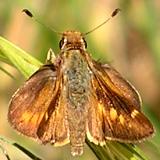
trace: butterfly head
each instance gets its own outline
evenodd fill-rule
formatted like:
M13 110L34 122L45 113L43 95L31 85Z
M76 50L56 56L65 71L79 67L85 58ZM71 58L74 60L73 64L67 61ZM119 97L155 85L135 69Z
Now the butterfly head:
M67 32L63 32L62 37L59 44L60 49L68 49L66 50L70 49L68 50L73 49L79 49L86 50L87 46L87 44L82 33L77 31L65 31Z

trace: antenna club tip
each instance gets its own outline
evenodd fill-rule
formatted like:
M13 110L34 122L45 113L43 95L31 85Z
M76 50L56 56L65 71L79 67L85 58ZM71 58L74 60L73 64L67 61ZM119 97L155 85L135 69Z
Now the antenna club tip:
M118 8L113 11L111 16L113 17L117 15L121 10L122 9Z
M23 9L22 12L23 12L27 15L32 18L33 16L33 14L27 9Z

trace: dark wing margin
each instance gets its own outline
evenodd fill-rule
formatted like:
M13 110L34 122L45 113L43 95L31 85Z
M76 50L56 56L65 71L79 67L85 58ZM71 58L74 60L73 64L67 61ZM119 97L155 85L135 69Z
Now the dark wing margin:
M51 102L56 98L60 85L58 81L59 77L57 77L57 71L54 65L44 65L27 80L15 93L12 98L10 102L8 115L8 119L11 125L20 132L25 135L32 137L37 138L37 131L39 126L41 122L44 117L48 117L46 113ZM52 104L52 112L54 112L55 108L55 104Z
M91 84L92 84L92 88L93 92L89 99L89 103L91 104L89 108L88 122L87 129L87 136L89 140L97 144L104 145L106 140L116 140L122 142L135 142L140 141L152 135L154 131L153 126L144 114L140 111L141 103L140 98L137 92L130 83L125 80L121 76L118 72L108 65L103 65L95 63L92 67L93 73L94 73Z

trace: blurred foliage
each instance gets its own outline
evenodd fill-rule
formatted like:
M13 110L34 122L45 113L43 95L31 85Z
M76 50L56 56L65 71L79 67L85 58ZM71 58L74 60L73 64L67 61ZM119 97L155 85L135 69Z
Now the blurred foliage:
M4 37L27 52L32 53L39 61L44 62L49 48L52 48L57 55L59 51L58 42L60 37L30 19L21 13L22 9L27 8L33 12L39 19L49 26L52 26L59 31L74 29L86 32L103 21L116 7L121 8L122 12L110 22L87 37L88 47L88 52L90 52L95 59L99 59L103 62L109 61L118 70L134 84L141 94L143 101L143 110L153 123L156 129L155 136L149 141L139 144L140 147L148 158L148 159L159 160L160 152L160 106L160 82L160 47L159 43L160 39L160 2L157 0L135 0L130 1L124 0L110 1L106 0L94 1L89 0L81 1L48 0L44 1L38 0L33 1L21 0L9 1L11 0L1 0L0 7L0 35ZM1 116L3 119L0 123L0 134L25 145L41 157L45 156L48 159L70 159L72 158L67 147L55 148L50 146L46 146L44 148L26 137L18 136L8 124L7 119L7 112L9 99L16 89L24 79L19 72L12 67L11 63L14 59L10 58L8 62L6 57L0 54L0 68L2 68L0 75L0 96ZM4 148L7 148L11 155L16 155L15 159L28 159L8 146ZM90 156L93 160L97 158L86 147L84 156L83 156L78 159L91 159ZM0 159L5 159L3 155L0 155ZM10 77L16 78L16 81Z

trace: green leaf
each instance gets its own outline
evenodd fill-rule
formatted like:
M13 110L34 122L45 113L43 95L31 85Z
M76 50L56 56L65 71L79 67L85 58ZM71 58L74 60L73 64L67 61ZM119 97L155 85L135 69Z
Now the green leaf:
M0 66L0 70L1 70L9 76L14 79L15 79L13 75L7 71L7 70Z
M6 158L7 160L11 160L7 152L4 148L0 142L0 149Z
M143 155L138 147L134 146L136 145L122 143L111 141L107 141L105 146L101 147L102 146L98 146L92 143L87 140L85 141L95 154L98 159L101 160L147 160Z
M12 143L13 147L14 146L23 152L31 158L31 159L36 160L42 160L42 159L35 155L27 149L26 148L22 146L17 143Z
M27 149L21 145L20 145L17 143L11 141L5 138L0 136L0 139L1 141L11 145L15 147L21 151L29 157L34 160L42 160L42 159L35 155ZM0 147L7 159L10 160L10 158L8 154L7 154L5 149L4 149L2 145L0 145Z
M13 44L5 39L1 37L0 38L0 58L3 62L7 62L7 63L12 65L18 69L25 77L28 77L40 67L41 63L37 60L28 54L24 51Z

